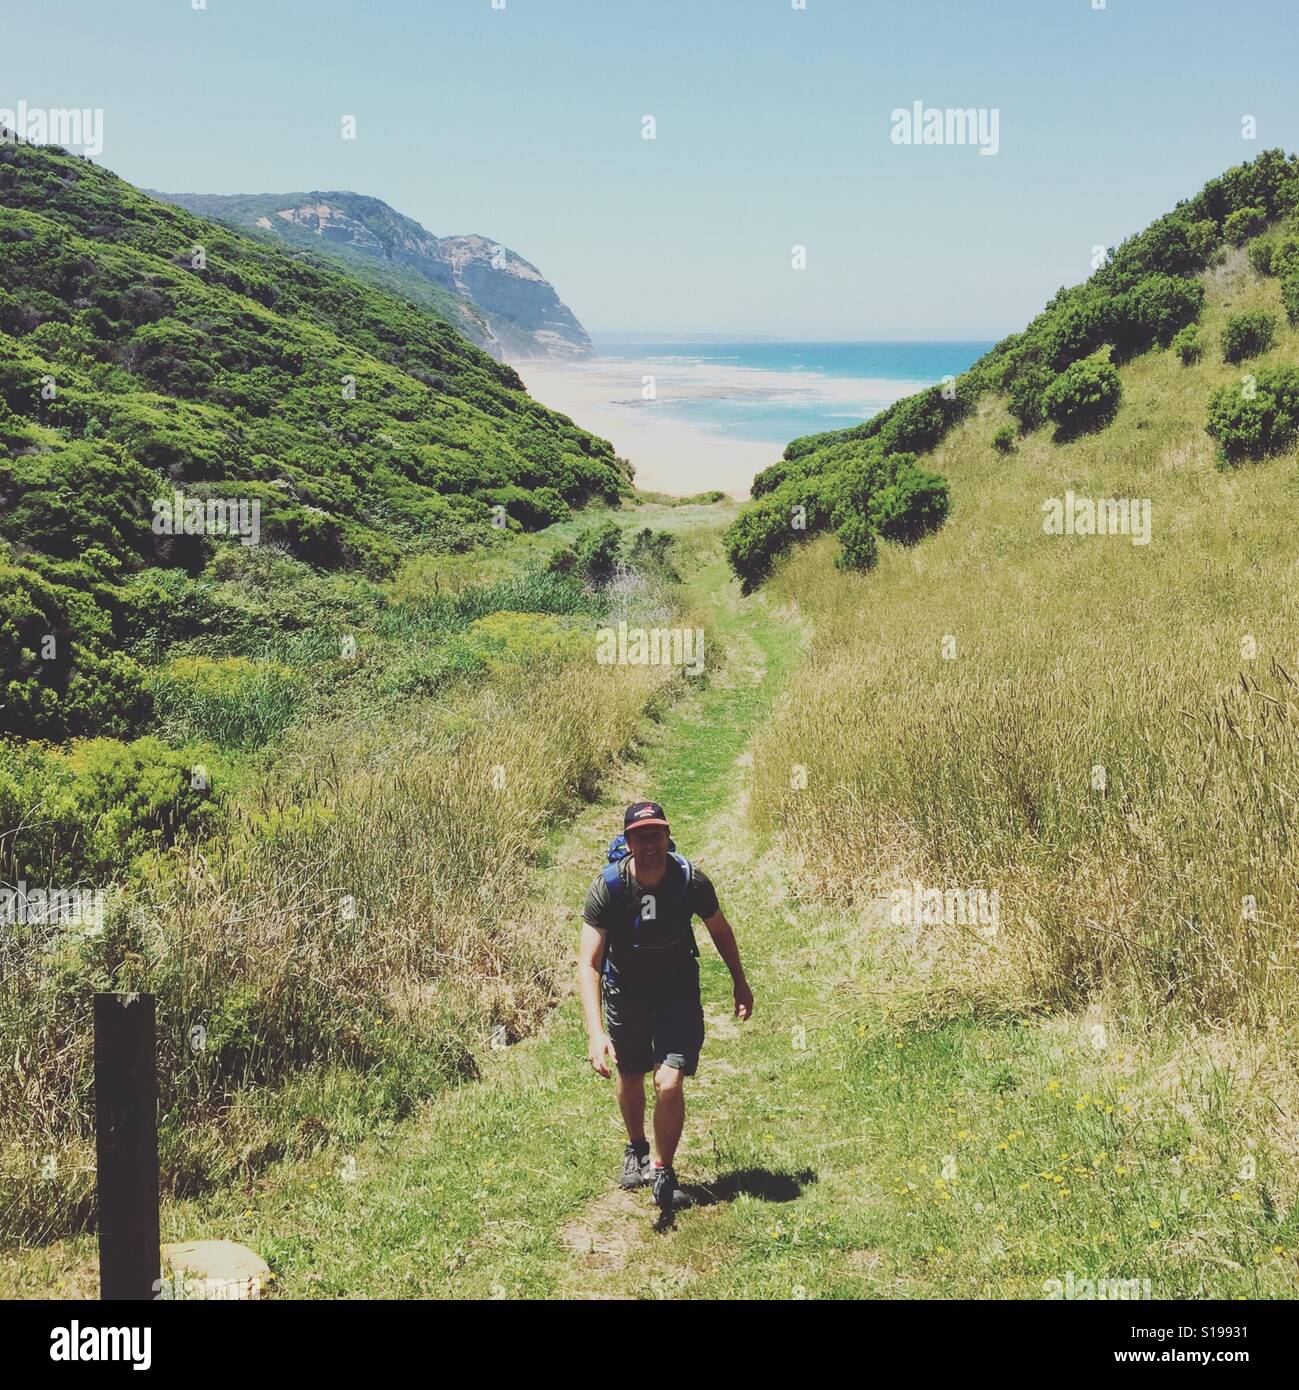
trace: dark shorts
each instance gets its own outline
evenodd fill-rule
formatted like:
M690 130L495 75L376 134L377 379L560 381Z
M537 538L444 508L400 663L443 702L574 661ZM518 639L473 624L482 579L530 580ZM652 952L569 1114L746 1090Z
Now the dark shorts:
M640 1076L664 1063L679 1069L686 1076L695 1075L704 1038L704 1021L701 1001L698 962L691 958L684 968L655 989L627 988L604 976L602 990L606 1028L616 1055L619 1073Z

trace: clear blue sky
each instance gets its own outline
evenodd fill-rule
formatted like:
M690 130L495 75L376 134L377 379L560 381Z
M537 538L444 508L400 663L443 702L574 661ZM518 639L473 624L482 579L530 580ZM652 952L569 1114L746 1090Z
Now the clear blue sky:
M809 338L994 338L1020 327L1058 286L1086 277L1094 243L1114 244L1228 166L1271 146L1299 149L1295 0L1108 0L1100 11L1087 0L817 0L653 0L479 0L212 0L199 12L186 0L18 0L6 6L0 52L0 103L104 108L104 164L144 187L225 193L347 188L379 196L439 234L477 232L502 241L539 266L589 329L757 333ZM890 112L919 100L932 107L998 107L1001 151L893 145ZM807 246L807 270L790 270L790 247ZM339 138L342 115L357 116L357 141ZM1258 140L1241 139L1243 115L1257 117ZM642 115L657 118L657 140L641 139Z

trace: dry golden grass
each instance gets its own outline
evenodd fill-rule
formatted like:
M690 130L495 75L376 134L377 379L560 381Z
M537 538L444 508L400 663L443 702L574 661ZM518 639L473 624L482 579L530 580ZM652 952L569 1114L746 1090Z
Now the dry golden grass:
M1124 400L1116 421L1101 433L1059 446L1041 430L1003 460L990 445L1008 415L990 401L933 456L952 486L952 513L943 531L911 550L885 546L878 569L863 578L835 572L829 538L799 551L772 582L774 596L799 602L817 636L756 752L754 805L763 822L788 834L813 893L866 900L912 878L931 888L978 886L1000 894L999 929L986 939L956 925L924 928L931 978L945 977L962 997L1077 1008L1101 996L1120 1018L1266 1023L1298 1002L1295 919L1299 904L1299 856L1292 827L1299 784L1299 607L1293 515L1299 478L1295 454L1235 470L1218 469L1204 425L1211 390L1262 364L1296 361L1299 335L1285 328L1276 282L1258 280L1239 256L1210 276L1203 362L1186 369L1171 351L1157 351L1123 367ZM1041 503L1070 489L1080 496L1150 498L1154 538L1046 536ZM1216 342L1227 312L1268 307L1283 326L1274 351L1240 367L1224 366ZM807 787L795 790L796 766L806 767ZM955 658L943 658L944 638L955 639Z

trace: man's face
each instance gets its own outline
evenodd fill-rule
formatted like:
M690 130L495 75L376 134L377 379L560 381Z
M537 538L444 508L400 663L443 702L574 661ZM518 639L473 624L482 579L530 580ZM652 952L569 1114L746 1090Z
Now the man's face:
M665 864L669 835L667 830L660 826L631 827L626 833L627 841L635 859L638 871L648 871L652 877Z

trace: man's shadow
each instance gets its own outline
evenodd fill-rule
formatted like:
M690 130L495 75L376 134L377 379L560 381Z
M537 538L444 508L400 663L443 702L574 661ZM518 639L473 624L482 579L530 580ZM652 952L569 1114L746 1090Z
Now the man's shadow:
M691 1198L691 1209L731 1202L744 1195L764 1201L780 1203L792 1201L801 1195L805 1187L817 1180L817 1173L810 1168L791 1173L757 1167L734 1170L723 1174L708 1184L681 1184L681 1190ZM678 1213L661 1213L655 1224L655 1230L664 1231L671 1228Z

